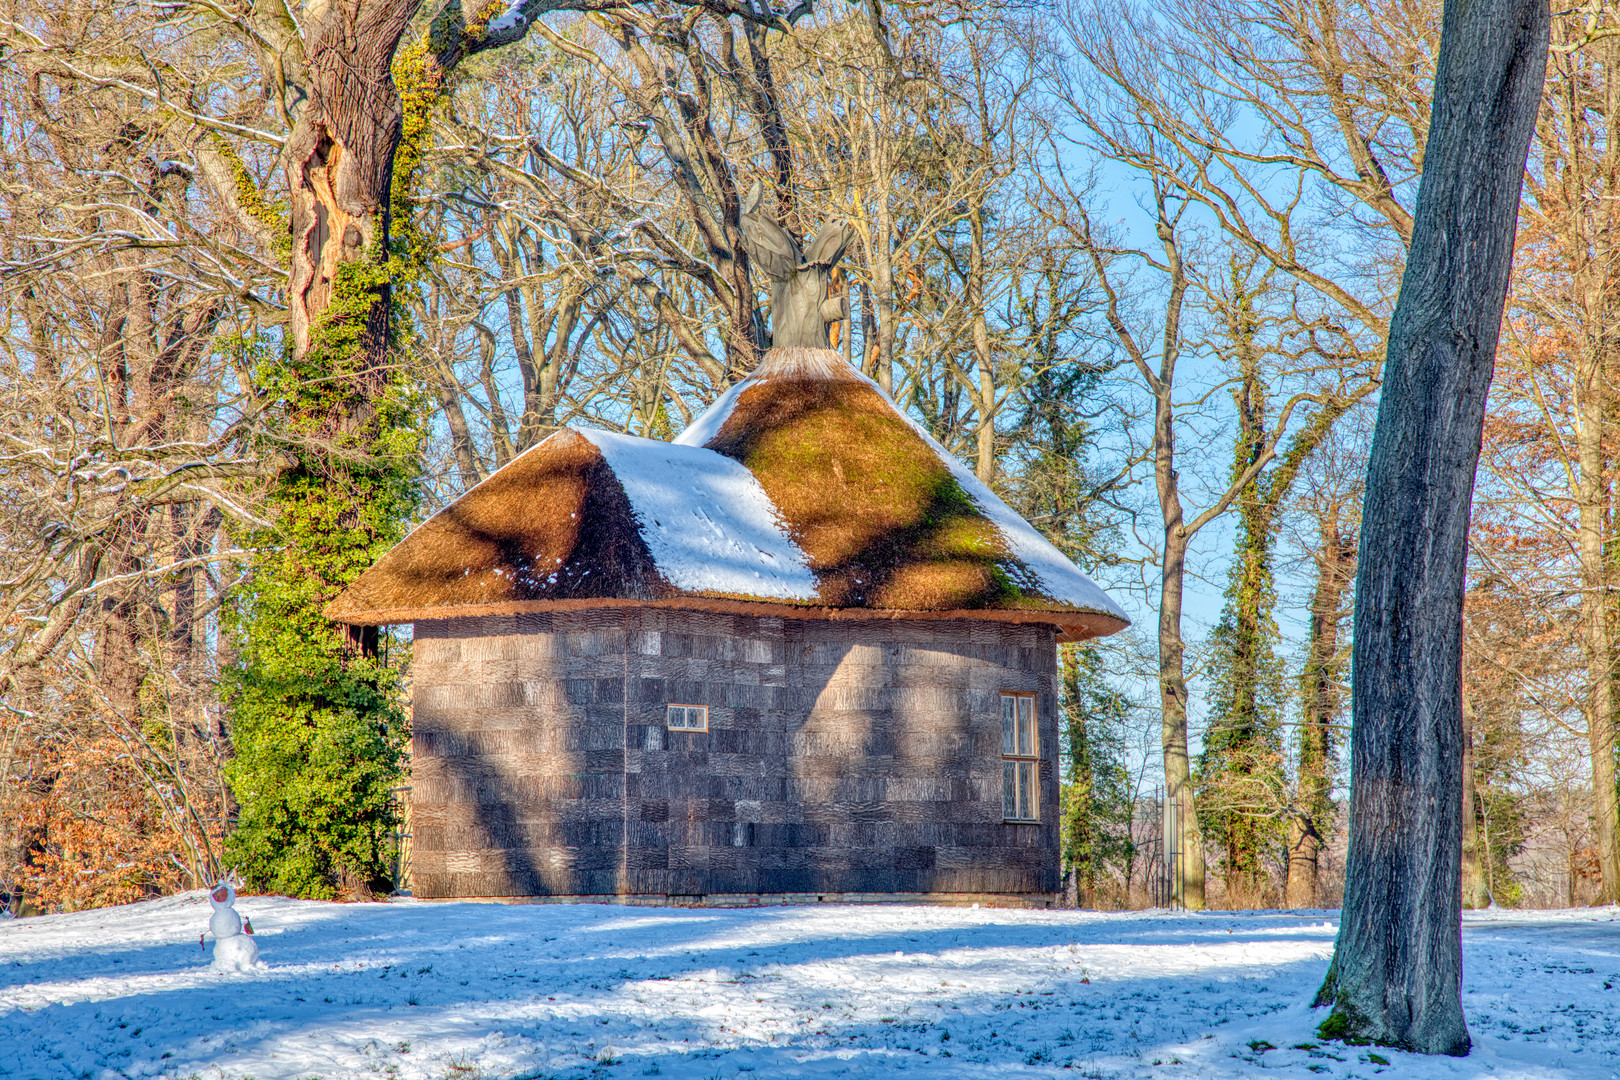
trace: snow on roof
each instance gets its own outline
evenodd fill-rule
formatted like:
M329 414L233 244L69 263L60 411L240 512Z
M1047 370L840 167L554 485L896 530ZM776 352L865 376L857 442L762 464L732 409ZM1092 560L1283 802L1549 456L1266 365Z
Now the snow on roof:
M326 606L327 617L364 626L490 612L543 611L560 602L789 605L805 617L880 617L879 612L1051 623L1073 639L1113 633L1129 622L1122 609L862 375L829 350L777 349L752 377L732 387L673 444L595 429L562 429L517 457L412 532Z
M714 439L734 409L738 395L755 383L752 376L732 385L706 410L694 419L692 423L673 440L673 444L694 447L703 447Z
M662 578L682 591L719 593L785 600L814 600L817 583L801 551L788 536L758 480L738 462L710 450L592 429L575 429L599 450L623 489L641 526L640 533Z

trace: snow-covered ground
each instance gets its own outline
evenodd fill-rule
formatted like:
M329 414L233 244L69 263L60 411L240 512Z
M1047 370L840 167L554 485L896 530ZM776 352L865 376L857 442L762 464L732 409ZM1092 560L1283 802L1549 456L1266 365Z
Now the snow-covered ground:
M1324 973L1336 926L1334 913L1090 913L891 906L701 910L401 902L358 906L247 897L237 904L256 927L265 966L249 974L216 975L197 941L211 911L202 892L127 907L0 923L0 1076L21 1080L150 1076L286 1078L665 1078L684 1080L850 1077L1158 1077L1319 1076L1609 1078L1620 1076L1620 929L1616 909L1469 914L1465 931L1465 1003L1476 1050L1465 1059L1428 1059L1387 1050L1318 1043L1306 1001Z

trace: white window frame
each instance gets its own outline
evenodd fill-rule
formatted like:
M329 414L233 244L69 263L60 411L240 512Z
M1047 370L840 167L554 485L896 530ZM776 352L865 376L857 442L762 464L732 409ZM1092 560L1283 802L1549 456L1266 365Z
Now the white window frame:
M666 724L669 730L687 732L705 732L709 730L707 706L671 703L667 706L666 717Z
M1038 822L1040 818L1040 753L1037 694L1005 690L1001 695L1002 725L1003 802L1004 822Z

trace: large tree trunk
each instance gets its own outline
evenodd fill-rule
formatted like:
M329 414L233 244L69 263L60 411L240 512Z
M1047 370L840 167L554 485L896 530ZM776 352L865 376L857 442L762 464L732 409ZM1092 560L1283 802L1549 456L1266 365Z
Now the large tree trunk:
M1408 262L1390 329L1383 393L1370 457L1362 526L1353 642L1351 811L1346 891L1336 952L1317 1002L1334 1006L1323 1036L1359 1038L1423 1053L1466 1054L1470 1045L1460 998L1461 627L1471 495L1511 262L1523 170L1545 70L1549 17L1547 0L1448 0L1444 9L1434 102Z
M393 159L402 131L402 107L391 73L394 52L420 0L344 0L310 10L316 23L305 27L309 101L300 114L285 155L292 214L290 302L295 348L300 357L310 350L313 332L331 304L339 268L348 263L386 267ZM388 332L389 288L384 274L368 298L363 343L369 367L381 371Z
M299 115L284 156L291 199L290 314L296 360L311 380L327 380L338 391L324 415L309 418L323 437L350 434L364 427L386 383L392 297L387 265L393 162L402 133L403 109L392 75L393 56L420 0L339 0L310 10L305 33L309 101ZM347 647L356 654L375 654L376 628L343 627ZM362 512L357 506L346 514L344 525L353 528ZM325 582L325 600L344 583Z

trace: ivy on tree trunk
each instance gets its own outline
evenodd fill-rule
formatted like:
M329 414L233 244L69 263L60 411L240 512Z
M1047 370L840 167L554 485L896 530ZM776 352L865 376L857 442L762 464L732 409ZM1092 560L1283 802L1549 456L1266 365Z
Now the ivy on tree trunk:
M396 154L409 114L417 144L427 134L422 103L435 97L439 82L406 65L415 108L406 110L394 78L395 54L417 0L351 0L324 6L306 30L307 94L285 153L291 202L290 346L260 366L259 389L273 403L279 452L289 461L271 491L272 525L250 539L259 556L234 608L232 628L240 647L238 665L225 678L235 753L227 773L241 808L229 845L229 856L254 886L298 896L364 895L388 885L389 838L398 821L392 790L401 781L408 725L401 703L398 668L378 657L376 629L335 626L321 609L400 537L417 507L422 402L391 353L397 321L393 284L411 260L390 248ZM413 143L400 163L412 170L421 155Z

